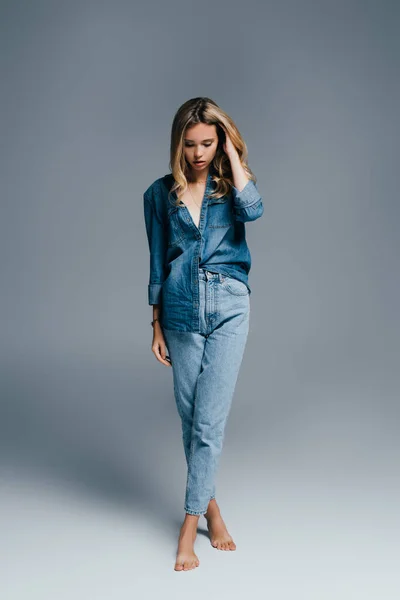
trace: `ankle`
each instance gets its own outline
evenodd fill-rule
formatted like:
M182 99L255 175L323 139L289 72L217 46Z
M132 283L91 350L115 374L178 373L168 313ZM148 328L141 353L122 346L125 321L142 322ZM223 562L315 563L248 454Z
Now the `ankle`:
M205 515L206 518L211 516L212 515L219 514L219 507L215 499L214 499L210 501L206 512Z
M183 522L182 527L187 528L195 529L197 528L200 515L193 515L186 513L185 512L185 517Z
M185 512L185 520L191 521L195 522L199 520L200 515L195 515Z

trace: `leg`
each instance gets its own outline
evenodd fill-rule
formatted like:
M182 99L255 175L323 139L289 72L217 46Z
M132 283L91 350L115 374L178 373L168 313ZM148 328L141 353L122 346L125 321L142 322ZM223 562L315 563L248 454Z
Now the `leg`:
M198 333L174 331L163 328L163 332L171 361L173 374L174 394L178 413L181 419L183 445L187 464L189 459L191 440L191 434L193 422L194 403L197 381L200 370L206 337ZM185 571L199 566L199 560L194 551L194 544L197 533L198 516L186 515L180 530L176 560L174 570L179 571Z
M188 465L188 475L185 502L185 511L189 514L196 515L205 514L214 491L215 477L223 444L224 432L247 339L249 326L249 299L247 295L235 296L221 286L214 289L213 293L219 292L219 306L222 319L206 339L201 370L198 376L194 409L190 451Z
M164 336L171 360L173 375L174 395L178 413L181 419L183 444L187 464L189 459L194 408L194 403L198 376L201 370L201 366L206 338L200 333L185 332L163 329Z

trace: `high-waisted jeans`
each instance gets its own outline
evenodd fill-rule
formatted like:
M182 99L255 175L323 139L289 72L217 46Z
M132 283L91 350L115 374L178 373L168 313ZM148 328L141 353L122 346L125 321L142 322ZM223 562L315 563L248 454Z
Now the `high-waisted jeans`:
M187 514L200 515L206 513L210 499L215 498L215 477L223 444L225 426L229 412L249 330L250 304L250 295L247 287L244 283L221 274L200 269L199 275L200 295L200 333L163 329L165 339L172 365L175 401L182 424L182 433L184 449L187 465L187 479L184 509Z

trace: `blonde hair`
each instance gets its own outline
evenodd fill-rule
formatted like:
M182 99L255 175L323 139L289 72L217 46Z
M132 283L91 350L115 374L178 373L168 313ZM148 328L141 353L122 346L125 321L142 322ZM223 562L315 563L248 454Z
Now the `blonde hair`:
M218 146L212 164L214 168L212 179L216 185L214 192L210 194L209 198L219 198L226 195L234 184L230 161L223 149L222 145L225 141L225 133L220 124L224 125L238 153L242 165L249 179L256 182L256 178L247 164L248 153L246 144L234 122L213 100L207 97L197 97L189 100L180 106L175 115L172 123L170 149L170 161L169 166L171 170L174 182L168 194L175 192L179 198L180 193L186 191L190 172L184 153L184 138L186 130L196 124L203 123L216 126L218 138Z

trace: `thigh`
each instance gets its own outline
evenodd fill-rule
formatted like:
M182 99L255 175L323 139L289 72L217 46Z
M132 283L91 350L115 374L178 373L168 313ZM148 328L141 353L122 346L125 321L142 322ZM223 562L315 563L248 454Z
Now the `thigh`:
M210 333L206 340L202 362L202 368L198 378L195 410L196 422L210 425L215 430L223 431L230 408L247 340L249 327L249 312L239 310L236 317L232 316L224 321Z
M230 338L236 344L237 352L241 352L240 348L241 344L240 339L242 333L246 339L249 330L250 314L250 296L249 289L246 284L236 279L223 275L216 284L216 301L217 309L213 327L216 338L223 336ZM216 331L221 328L221 332Z
M176 398L179 403L178 410L187 410L189 406L193 404L198 376L201 370L205 343L205 337L199 333L170 330L163 328L163 332L171 362L173 372L174 388Z

